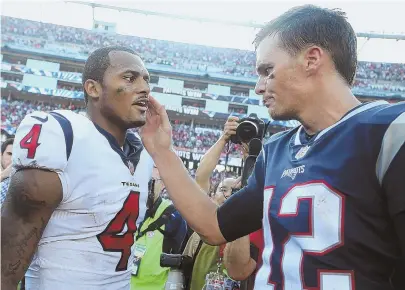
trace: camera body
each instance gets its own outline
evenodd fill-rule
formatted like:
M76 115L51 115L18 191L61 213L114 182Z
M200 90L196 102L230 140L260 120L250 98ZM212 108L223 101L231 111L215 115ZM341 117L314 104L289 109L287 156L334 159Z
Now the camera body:
M192 264L192 258L189 257L184 255L178 254L172 254L162 253L160 259L160 266L163 267L168 267L182 270L187 268L190 267L190 261Z
M250 115L246 117L239 120L239 124L236 130L236 134L231 136L230 141L235 144L241 144L242 142L247 143L254 138L261 140L263 140L264 135L265 125L264 121L258 117L255 113L251 113Z

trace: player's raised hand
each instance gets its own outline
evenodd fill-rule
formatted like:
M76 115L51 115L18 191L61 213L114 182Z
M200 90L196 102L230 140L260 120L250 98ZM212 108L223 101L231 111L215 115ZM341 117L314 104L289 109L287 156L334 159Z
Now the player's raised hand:
M231 136L236 134L236 129L238 126L238 122L239 118L235 116L229 116L224 126L223 137L227 143L231 137Z
M153 157L160 151L171 149L172 145L172 128L166 111L164 107L154 98L151 95L149 98L149 104L146 119L146 124L141 128L140 133L141 138L144 145L149 154Z

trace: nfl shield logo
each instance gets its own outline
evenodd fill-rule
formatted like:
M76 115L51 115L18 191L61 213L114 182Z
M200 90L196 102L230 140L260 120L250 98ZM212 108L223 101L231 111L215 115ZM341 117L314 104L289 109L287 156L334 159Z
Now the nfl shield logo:
M131 174L132 175L134 175L134 166L132 162L130 161L128 161L128 167Z
M300 149L295 156L295 159L300 159L304 157L308 151L310 147L308 146L307 146L300 148Z

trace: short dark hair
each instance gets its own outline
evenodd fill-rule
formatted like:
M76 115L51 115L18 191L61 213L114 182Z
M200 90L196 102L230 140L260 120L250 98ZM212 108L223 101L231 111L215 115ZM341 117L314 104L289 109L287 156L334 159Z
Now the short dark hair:
M120 46L109 46L97 49L91 53L87 60L85 64L84 71L82 77L83 91L86 104L88 100L88 95L84 87L85 82L89 79L95 80L100 83L103 83L104 74L110 64L109 53L113 51L122 51L131 53L138 56L138 54L132 49L128 47Z
M14 138L9 138L7 139L2 143L1 148L1 154L3 155L6 149L9 145L13 145L14 141Z
M305 48L311 45L317 45L329 52L333 60L336 69L350 87L352 85L355 77L357 64L357 40L355 32L349 22L347 21L346 14L338 9L328 9L319 7L312 5L303 5L291 9L268 23L258 32L254 41L256 48L265 37L277 34L280 40L282 48L294 56Z

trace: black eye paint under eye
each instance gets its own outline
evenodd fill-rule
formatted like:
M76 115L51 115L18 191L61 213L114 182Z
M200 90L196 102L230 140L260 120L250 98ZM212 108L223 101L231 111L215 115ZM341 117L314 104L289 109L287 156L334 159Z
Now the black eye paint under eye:
M124 87L120 87L116 90L117 94L123 93L122 92L126 89Z

